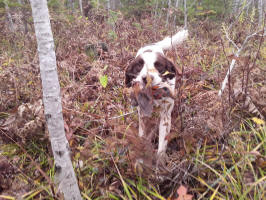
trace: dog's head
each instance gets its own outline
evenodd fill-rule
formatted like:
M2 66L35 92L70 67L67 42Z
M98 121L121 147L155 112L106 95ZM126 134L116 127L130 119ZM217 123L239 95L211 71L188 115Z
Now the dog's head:
M174 93L175 82L176 76L176 69L173 63L169 60L161 53L150 50L146 50L135 58L126 69L125 74L125 81L126 87L132 87L136 83L140 83L140 88L144 88L148 85L152 87L164 88L165 87L169 89L171 93Z

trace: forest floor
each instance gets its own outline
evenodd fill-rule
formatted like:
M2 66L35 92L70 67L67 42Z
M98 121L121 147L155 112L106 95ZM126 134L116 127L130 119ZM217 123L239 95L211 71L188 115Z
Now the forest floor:
M72 153L72 158L82 195L84 199L167 199L171 200L210 199L265 199L266 169L266 90L265 80L266 74L266 45L261 37L254 37L247 45L245 52L238 58L234 57L235 50L224 36L220 25L207 19L191 26L189 39L173 51L165 53L176 65L180 74L177 80L177 93L174 110L172 114L172 126L168 141L166 165L158 170L155 166L157 142L158 138L154 137L151 143L137 137L138 116L124 92L124 70L133 59L138 49L144 45L157 41L176 32L159 21L154 22L149 15L140 21L125 18L119 13L115 22L106 23L101 15L96 13L94 19L52 14L51 24L54 36L57 64L60 81L65 129ZM54 172L53 158L43 112L40 74L36 41L32 23L27 35L20 32L10 33L5 24L1 21L0 63L0 199L50 199L61 198L53 184ZM218 92L233 57L237 60L237 65L230 76L230 87L224 91L222 98L218 97ZM241 45L248 33L254 27L243 27L243 22L238 24L232 34L237 45ZM158 123L154 120L151 125Z

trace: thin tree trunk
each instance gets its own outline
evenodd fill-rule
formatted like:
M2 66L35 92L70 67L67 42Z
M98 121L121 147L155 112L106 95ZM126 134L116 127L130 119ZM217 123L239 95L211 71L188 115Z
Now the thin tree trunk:
M171 0L168 0L168 9L166 22L166 26L168 26L170 13L171 11Z
M184 0L184 28L187 29L187 2L188 1Z
M263 22L264 14L264 6L265 2L263 0L259 0L258 3L259 18L259 26L262 26Z
M236 0L234 1L233 2L233 13L237 14L239 9L240 3L241 0Z
M83 11L83 9L82 0L79 0L80 11L82 16L84 16Z
M67 0L67 7L71 9L72 15L74 12L74 1L72 0Z
M66 200L78 200L82 199L81 197L76 178L72 165L69 152L69 145L65 135L61 101L60 93L60 89L57 72L55 51L54 50L54 44L47 4L47 0L30 0L31 5L36 37L37 39L40 68L42 82L43 98L45 116L47 124L53 153L54 156L56 173L55 177L58 182L60 191L62 191Z
M17 0L18 4L19 4L18 9L18 15L19 21L22 21L24 25L23 18L23 14L21 6L22 8L22 1L21 0ZM23 31L22 25L19 24L19 29L22 30L20 31L25 33L25 28Z
M159 0L156 0L155 7L155 11L154 16L155 14L154 18L156 19L157 15L158 11L157 13L158 9Z
M179 0L176 0L175 7L176 10L178 10L179 4ZM174 20L174 25L176 25L176 14L175 14L174 18L173 22Z
M24 28L20 28L23 30L24 34L27 34L28 32L28 27L26 14L24 6L24 3L25 5L24 1L20 0L17 0L19 5L22 7L20 9L19 7L19 12L21 16L21 20L23 23Z
M111 5L110 0L107 0L107 5L108 13L109 13L110 8L111 10ZM97 3L97 5L98 5L98 4Z
M10 31L13 32L14 32L14 25L12 17L10 13L10 11L7 0L4 0L5 7L7 18L8 24L9 22L9 26L8 26Z
M153 26L155 33L157 29L157 22L156 24L157 20L158 10L159 0L156 0L155 5L155 10L153 20Z

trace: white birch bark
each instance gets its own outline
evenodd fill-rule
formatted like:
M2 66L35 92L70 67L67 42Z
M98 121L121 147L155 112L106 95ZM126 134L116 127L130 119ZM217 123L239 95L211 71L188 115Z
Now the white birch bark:
M82 16L84 16L83 13L83 9L82 0L79 0L80 11Z
M179 0L176 0L175 7L176 8L178 8L179 4Z
M71 162L69 150L69 145L65 135L61 101L60 93L60 89L57 72L55 51L54 50L54 44L47 4L47 0L30 0L31 5L36 37L37 39L40 68L41 77L42 81L43 99L46 120L53 153L55 162L56 175L55 177L58 182L60 191L62 191L66 200L78 200L82 199L81 197L76 178Z
M259 26L262 26L263 22L264 14L264 7L265 1L261 0L259 0L258 3L259 18Z
M15 31L13 30L15 30L13 21L12 17L10 13L10 10L8 5L8 1L6 0L4 0L5 7L7 18L9 25L10 26L8 26L10 31L13 32Z
M107 0L107 5L108 13L111 8L111 5L110 0Z

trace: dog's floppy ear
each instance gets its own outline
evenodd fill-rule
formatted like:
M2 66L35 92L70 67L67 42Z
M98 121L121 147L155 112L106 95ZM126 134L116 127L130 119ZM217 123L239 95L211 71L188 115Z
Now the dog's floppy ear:
M139 73L142 69L144 65L144 63L143 59L139 56L138 57L134 59L126 69L125 72L125 83L126 87L131 87L132 85L132 80L137 77Z
M167 77L171 79L174 78L176 75L176 68L174 64L169 60L166 58L165 57L166 61L167 71L170 72L169 77Z
M177 72L175 65L169 60L164 56L160 54L157 55L157 60L154 65L155 67L159 72L163 78L168 79L166 78L170 79L173 79L176 75L176 70Z

